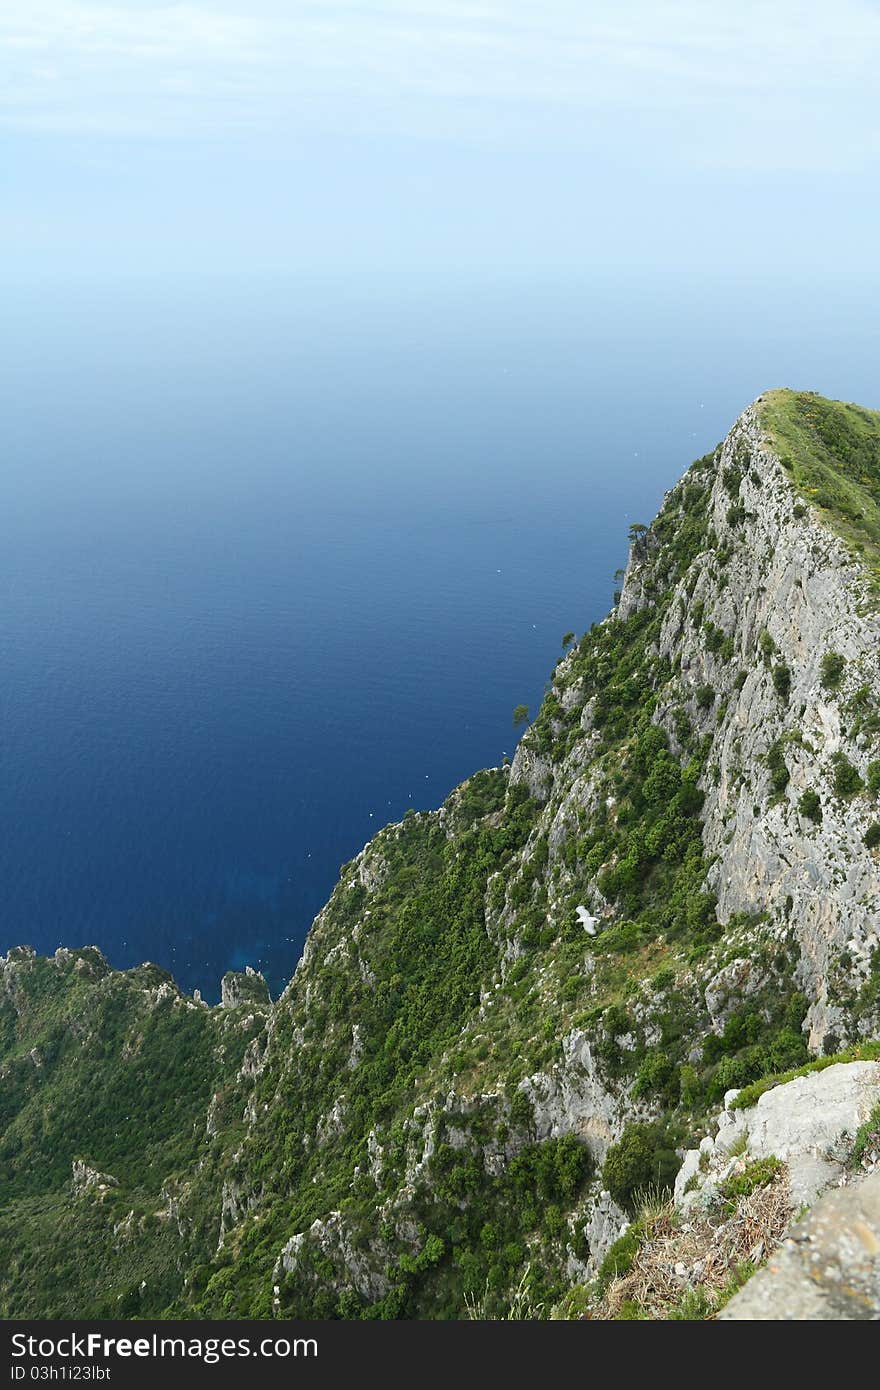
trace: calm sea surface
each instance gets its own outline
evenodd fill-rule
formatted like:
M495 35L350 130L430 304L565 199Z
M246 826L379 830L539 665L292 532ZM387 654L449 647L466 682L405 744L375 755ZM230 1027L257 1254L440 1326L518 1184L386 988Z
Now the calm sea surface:
M118 967L151 958L213 999L224 969L257 964L277 990L294 968L307 929L344 863L386 821L439 802L456 782L513 749L512 708L521 701L535 709L567 629L581 632L608 609L629 523L648 520L688 462L714 445L743 406L766 386L794 384L878 406L876 300L839 286L613 285L548 281L301 284L295 280L32 285L3 290L0 391L0 950L27 941L42 951L94 941Z

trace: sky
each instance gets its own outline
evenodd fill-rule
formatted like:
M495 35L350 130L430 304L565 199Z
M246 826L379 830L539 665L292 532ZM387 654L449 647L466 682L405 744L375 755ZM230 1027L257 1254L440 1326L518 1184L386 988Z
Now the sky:
M4 0L0 16L0 274L219 272L372 273L554 269L632 275L688 270L741 275L871 270L875 264L880 206L880 111L874 91L880 51L880 4L865 0L614 0L349 0L192 0L180 4L141 0Z

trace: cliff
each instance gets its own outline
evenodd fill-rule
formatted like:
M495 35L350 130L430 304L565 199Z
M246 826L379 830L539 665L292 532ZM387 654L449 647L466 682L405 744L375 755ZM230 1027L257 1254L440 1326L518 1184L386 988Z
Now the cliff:
M20 947L0 967L0 1167L5 1195L0 1224L0 1310L5 1315L341 1316L594 1315L706 1316L781 1238L794 1210L795 1151L838 1145L837 1182L862 1160L854 1132L874 1113L880 995L880 415L806 394L772 391L747 408L721 446L689 468L649 528L635 527L619 602L558 663L537 719L523 736L511 766L477 772L438 809L385 828L345 867L285 994L271 1006L255 975L227 981L218 1010L187 999L155 968L113 973L96 951L62 952L48 962ZM868 1084L834 1136L794 1138L786 1155L765 1153L746 1125L738 1154L715 1144L713 1115L737 1087L766 1093L771 1078L832 1060L868 1069ZM700 1255L661 1298L648 1277L624 1298L625 1262L681 1238L680 1214L663 1196L689 1161L705 1239L726 1278L710 1280ZM764 1201L762 1241L742 1245ZM651 1226L641 1206L647 1188L659 1198Z

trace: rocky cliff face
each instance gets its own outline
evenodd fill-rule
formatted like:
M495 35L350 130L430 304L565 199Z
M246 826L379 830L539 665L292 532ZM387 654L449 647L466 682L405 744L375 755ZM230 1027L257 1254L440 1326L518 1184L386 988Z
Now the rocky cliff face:
M880 995L880 635L873 544L880 541L880 417L789 393L770 393L742 414L724 443L689 469L649 528L636 527L618 606L559 662L539 715L522 739L511 767L478 772L433 813L414 814L381 832L348 867L313 928L296 976L274 1006L253 975L225 982L222 1009L182 1000L168 980L136 987L168 1023L174 1066L143 1055L142 1027L117 1026L118 1049L101 1061L125 1092L187 1097L186 1139L143 1172L135 1142L97 1132L46 1185L49 1200L70 1208L69 1241L82 1254L78 1312L322 1316L501 1316L524 1299L571 1314L590 1303L645 1188L670 1184L728 1092L839 1050L871 1067ZM98 1041L109 1026L105 997L133 1000L132 980L77 952L64 966L78 987L59 1014L12 957L5 968L5 1123L0 1163L14 1168L38 1131L52 1147L56 1086L77 1073L76 1030ZM3 1293L6 1314L67 1310L39 1223L27 1235L39 1275ZM69 1184L72 1160L116 1182ZM24 1212L14 1197L2 1220L20 1231Z
M846 1034L853 1024L845 1003L868 979L880 929L880 858L865 845L865 834L877 815L876 799L839 794L835 783L844 760L865 787L877 749L876 730L865 730L860 714L875 711L880 682L880 614L863 565L811 507L806 510L766 437L759 403L742 415L715 459L709 518L719 543L699 556L680 585L660 637L660 653L678 661L693 720L712 740L707 759L703 838L722 923L739 913L763 913L792 924L800 954L797 979L811 1003L807 1014L810 1048L820 1049L828 1033ZM775 773L767 758L777 748L789 779L776 796L767 797ZM621 603L638 604L644 560L632 567ZM842 657L840 679L823 681L822 670L830 652ZM708 624L726 635L716 651L705 642ZM803 811L803 796L818 797L820 821ZM709 685L715 696L708 710L699 709L698 691ZM699 604L702 626L685 618ZM860 1028L867 1034L877 1020L861 1019ZM674 737L668 711L663 722ZM732 658L724 648L732 640Z

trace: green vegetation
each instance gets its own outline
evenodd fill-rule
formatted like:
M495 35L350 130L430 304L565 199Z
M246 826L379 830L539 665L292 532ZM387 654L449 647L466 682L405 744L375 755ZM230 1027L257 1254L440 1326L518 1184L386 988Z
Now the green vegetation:
M856 1135L850 1161L853 1167L859 1166L866 1155L871 1152L880 1150L880 1105L876 1105L868 1118L859 1129Z
M834 773L833 783L835 794L841 797L846 798L853 796L863 788L864 784L857 770L848 760L842 751L838 751L833 757Z
M778 695L784 702L788 702L791 686L791 672L788 666L782 663L779 663L773 667L772 676L774 687Z
M749 1005L731 1013L721 1034L709 1033L703 1042L703 1060L706 1069L700 1079L699 1094L705 1095L708 1105L720 1101L728 1089L745 1087L770 1073L795 1067L807 1060L807 1048L801 1029L807 1006L804 996L797 992L789 978L781 995L769 988Z
M674 1149L670 1147L667 1135L661 1127L633 1122L625 1128L620 1140L609 1148L602 1170L602 1183L617 1203L631 1214L635 1214L648 1191L669 1189L679 1166L679 1161Z
M124 973L112 972L98 952L88 947L56 961L10 954L15 974L15 1007L8 995L0 1006L0 1034L8 1060L0 1073L0 1183L5 1197L0 1218L0 1304L11 1311L36 1306L63 1316L131 1313L127 1293L147 1276L150 1290L135 1306L145 1313L161 1312L176 1292L177 1234L156 1215L164 1208L163 1188L176 1174L193 1166L203 1151L206 1112L216 1095L215 1117L222 1123L228 1088L250 1040L260 1032L264 1016L258 1005L213 1012L185 1000L158 966L146 966ZM84 1194L71 1200L71 1173L74 1158L114 1177L118 1184L103 1196ZM111 1240L112 1226L129 1219L124 1241Z
M719 1187L719 1196L733 1211L739 1198L748 1197L759 1188L768 1184L781 1172L783 1166L777 1158L772 1156L750 1160L741 1171L730 1175Z
M529 708L524 704L519 704L514 708L513 713L512 720L514 727L520 727L528 721L529 715Z
M868 849L873 849L880 846L880 822L872 822L866 831L864 838L864 843Z
M813 393L781 390L766 393L759 404L760 415L775 450L804 501L819 509L825 519L864 561L876 585L880 580L880 414L856 405L823 398Z
M821 680L824 687L829 690L835 690L839 688L845 668L845 658L836 652L828 652L823 655L821 666Z
M644 1225L640 1220L633 1220L623 1234L611 1246L604 1257L600 1266L597 1279L598 1293L603 1293L614 1279L622 1277L629 1273L644 1236Z
M771 745L764 758L770 774L771 786L776 797L781 797L787 788L790 778L790 773L785 760L783 739L778 739Z
M798 803L798 810L804 816L815 823L821 823L823 814L820 797L813 789L807 789L802 795Z
M467 1302L482 1295L484 1317L503 1316L510 1305L505 1291L519 1279L531 1245L527 1291L532 1305L562 1296L563 1284L550 1276L538 1257L542 1246L551 1247L567 1230L561 1214L575 1202L590 1174L589 1153L572 1135L522 1149L499 1178L489 1176L477 1158L447 1144L438 1149L431 1164L430 1181L423 1181L414 1201L422 1225L423 1243L419 1256L403 1255L392 1270L394 1286L378 1304L366 1305L350 1298L343 1306L330 1292L302 1299L301 1281L291 1282L281 1290L281 1312L294 1317L313 1311L324 1317L398 1318L428 1315L434 1317L454 1316Z

